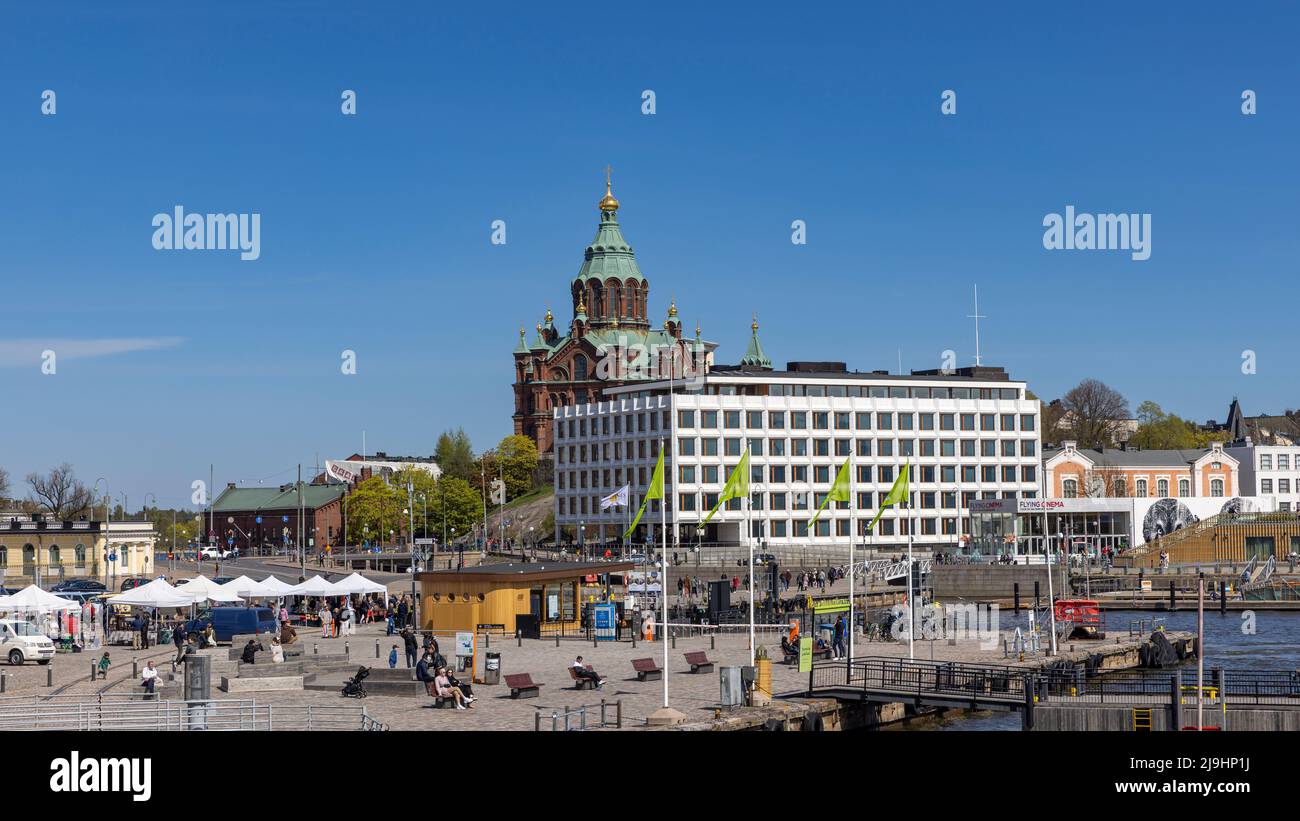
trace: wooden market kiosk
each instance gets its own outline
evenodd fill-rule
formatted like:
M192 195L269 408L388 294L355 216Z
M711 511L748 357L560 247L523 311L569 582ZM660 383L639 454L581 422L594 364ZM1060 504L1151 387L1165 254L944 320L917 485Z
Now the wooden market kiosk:
M539 638L543 628L577 632L581 628L582 605L599 602L621 602L625 599L627 574L635 568L632 562L509 562L419 573L417 577L421 594L422 629L440 633L460 631L500 631L512 636L518 628L526 638Z

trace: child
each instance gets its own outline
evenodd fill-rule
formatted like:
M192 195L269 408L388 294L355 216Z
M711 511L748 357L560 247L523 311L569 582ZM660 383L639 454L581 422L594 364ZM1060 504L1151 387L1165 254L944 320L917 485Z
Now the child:
M391 610L387 613L386 620L386 626L387 630L386 635L392 636L395 631L395 623L394 616Z
M110 664L110 656L109 652L105 651L102 656L98 664L98 672L102 678L106 679Z
M398 662L398 649L395 643L391 648L388 660L390 669L395 669Z

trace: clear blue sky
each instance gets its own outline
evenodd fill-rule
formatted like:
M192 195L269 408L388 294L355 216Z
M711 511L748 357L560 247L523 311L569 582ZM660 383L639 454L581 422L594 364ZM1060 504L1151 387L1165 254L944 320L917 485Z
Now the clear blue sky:
M94 3L5 4L0 25L0 432L0 461L22 493L24 474L69 460L88 484L103 475L137 507L146 492L177 505L214 462L218 481L287 482L295 465L359 451L363 429L371 450L429 454L439 430L464 425L479 449L510 433L512 351L521 321L531 329L549 305L568 323L567 286L595 229L604 165L613 164L623 226L649 279L655 318L674 294L689 328L699 319L723 363L740 358L754 310L772 359L845 359L854 368L904 368L935 367L944 348L972 360L971 285L980 284L983 356L1052 398L1088 375L1196 420L1221 418L1235 393L1249 414L1299 405L1296 325L1300 111L1296 12L1249 4L882 4L586 4ZM260 212L262 258L247 263L231 252L154 251L151 218L180 204L196 212ZM1119 252L1044 251L1042 218L1069 205L1086 212L1151 212L1154 250L1146 263ZM38 352L63 350L55 376L41 375ZM341 90L358 91L358 116L340 114ZM789 243L791 220L807 220L808 245ZM943 89L958 92L957 116L938 113ZM507 220L508 245L489 244L493 219ZM344 348L358 352L358 375L339 373ZM42 90L57 91L57 115L40 116ZM1242 116L1240 93L1257 91L1259 114ZM640 114L642 90L657 92L657 115ZM1257 351L1258 374L1241 374L1242 350Z

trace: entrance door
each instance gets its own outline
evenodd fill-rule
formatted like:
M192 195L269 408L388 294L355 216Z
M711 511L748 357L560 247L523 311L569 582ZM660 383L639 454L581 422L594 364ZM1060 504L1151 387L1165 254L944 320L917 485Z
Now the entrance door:
M23 575L30 578L34 577L35 573L36 552L33 545L28 544L23 547Z

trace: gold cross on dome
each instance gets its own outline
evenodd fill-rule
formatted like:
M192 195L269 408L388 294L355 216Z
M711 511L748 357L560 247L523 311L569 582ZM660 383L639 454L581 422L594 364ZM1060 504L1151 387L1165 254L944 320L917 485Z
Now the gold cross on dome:
M607 187L608 189L611 185L612 168L608 163L605 169L607 180Z

